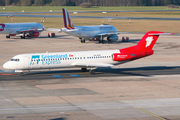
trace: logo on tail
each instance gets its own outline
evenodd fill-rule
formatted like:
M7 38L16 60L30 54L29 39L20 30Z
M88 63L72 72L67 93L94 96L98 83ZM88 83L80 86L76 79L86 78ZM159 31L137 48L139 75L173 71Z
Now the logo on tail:
M70 17L69 14L65 8L62 9L63 13L64 25L65 28L70 29L75 29L73 22L72 22Z
M146 40L146 47L150 46L152 41L154 40L152 36L151 37L147 37Z

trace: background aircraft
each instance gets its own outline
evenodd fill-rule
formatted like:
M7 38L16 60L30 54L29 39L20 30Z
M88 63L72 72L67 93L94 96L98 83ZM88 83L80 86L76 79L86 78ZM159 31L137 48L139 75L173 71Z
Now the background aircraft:
M71 20L69 14L65 8L62 9L63 13L64 25L65 28L62 28L62 31L70 35L72 35L78 37L81 41L81 43L85 43L85 39L94 39L99 40L99 43L103 43L104 42L103 38L106 37L107 37L108 42L113 41L114 41L118 40L118 36L117 35L121 33L126 33L124 32L118 32L118 31L114 26L110 25L103 24L101 25L84 26L75 26Z
M37 37L41 34L39 33L45 30L42 24L38 23L34 22L36 23L1 23L0 26L0 34L9 34L5 36L7 37L5 38L10 38L10 36L17 36L15 35L20 34L21 38L21 39L25 39L26 35L29 37Z
M25 39L25 37L37 37L41 34L39 33L45 30L50 31L62 32L61 31L60 29L51 28L45 29L43 25L39 23L33 22L35 23L0 23L0 34L9 34L5 36L7 37L5 38L10 38L10 36L17 36L15 35L20 34L21 39Z
M166 34L173 34L171 33L165 33L157 31L149 31L151 32L147 32L137 45L122 49L111 50L91 51L68 52L66 52L45 53L22 54L14 56L10 61L7 62L2 66L6 69L11 69L16 71L14 72L21 72L21 76L22 75L24 70L45 69L49 69L75 67L80 67L82 71L83 72L87 71L87 68L91 68L90 73L94 75L95 72L92 68L101 67L117 67L119 66L115 66L121 64L144 57L148 56L153 54L154 52L152 49L155 43L159 36L159 35Z

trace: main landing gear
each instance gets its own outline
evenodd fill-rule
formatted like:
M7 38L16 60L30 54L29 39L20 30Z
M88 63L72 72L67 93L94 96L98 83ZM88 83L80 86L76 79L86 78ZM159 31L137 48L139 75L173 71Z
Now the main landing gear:
M24 76L24 73L22 72L21 71L20 76Z
M95 74L95 71L92 69L90 69L89 72L91 74ZM87 68L81 68L82 73L83 72L87 72Z
M87 68L81 68L82 73L83 72L87 72Z
M99 43L103 43L102 44L106 41L104 40L103 39L103 35L101 35L101 37L99 41Z
M6 35L6 38L10 38L10 35Z
M92 69L90 69L89 72L91 74L95 74L95 71Z
M22 34L21 39L25 39L25 33L23 33L23 36Z
M81 43L85 43L85 38L79 38Z
M100 41L98 42L103 44L105 41L106 40L98 40Z

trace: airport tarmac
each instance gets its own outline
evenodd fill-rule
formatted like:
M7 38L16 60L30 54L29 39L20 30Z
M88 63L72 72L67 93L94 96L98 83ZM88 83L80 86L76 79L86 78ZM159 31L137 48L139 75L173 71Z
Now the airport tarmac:
M80 43L78 38L61 33L57 33L55 38L47 38L47 32L43 32L39 38L23 39L19 39L19 37L13 37L10 39L6 39L4 35L0 34L1 39L0 42L0 99L0 119L27 120L37 119L40 120L77 120L81 119L88 120L104 120L102 119L116 120L180 120L180 56L179 52L180 48L180 43L179 36L160 36L154 48L155 52L154 55L131 62L121 65L119 69L98 68L95 75L90 75L88 72L82 73L79 68L67 69L34 71L28 73L24 76L19 76L18 74L8 70L3 69L2 65L7 61L17 54L46 52L75 51L120 49L137 44L138 42L144 34L119 34L120 38L123 36L129 36L131 41L123 43L119 39L119 41L107 44L99 44L93 41L86 41L86 43Z

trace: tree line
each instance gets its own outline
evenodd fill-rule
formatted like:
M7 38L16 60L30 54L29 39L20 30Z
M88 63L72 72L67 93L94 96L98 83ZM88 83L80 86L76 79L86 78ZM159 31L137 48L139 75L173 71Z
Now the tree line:
M180 0L0 0L0 6L11 6L9 5L16 6L78 6L82 3L89 3L93 6L166 6L170 4L180 5Z

